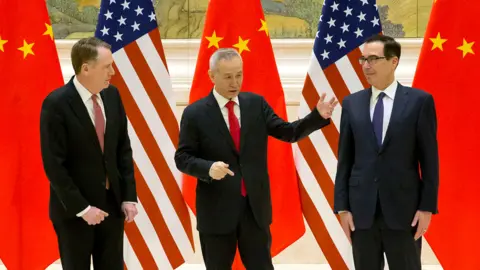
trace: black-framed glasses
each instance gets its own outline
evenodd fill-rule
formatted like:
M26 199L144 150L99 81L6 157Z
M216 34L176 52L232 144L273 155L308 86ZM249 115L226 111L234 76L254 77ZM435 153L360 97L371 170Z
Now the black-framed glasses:
M372 65L376 64L378 60L382 59L386 59L386 57L384 55L383 57L377 56L371 55L373 56L365 57L363 56L359 58L359 62L362 66L365 62L365 61Z

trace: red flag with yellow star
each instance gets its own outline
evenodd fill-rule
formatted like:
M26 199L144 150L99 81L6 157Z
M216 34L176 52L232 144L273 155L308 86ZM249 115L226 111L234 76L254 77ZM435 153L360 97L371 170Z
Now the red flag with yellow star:
M287 119L285 99L271 44L267 25L263 12L260 0L245 0L241 1L219 0L210 0L206 15L206 19L192 86L190 94L190 103L208 95L214 86L208 77L209 61L210 57L217 48L232 47L237 49L243 58L244 77L242 91L254 92L263 96L277 114L284 119ZM301 237L305 231L299 196L298 186L291 144L285 143L269 137L268 148L268 168L271 184L271 190L273 217L273 222L271 226L272 240L271 252L273 257ZM184 184L184 195L190 207L195 211L195 190L196 180L186 177ZM236 268L240 267L239 258L237 253Z
M40 113L43 100L49 92L63 84L63 80L45 0L26 0L22 1L0 0L0 84L2 105L0 107L0 199L2 204L0 223L0 258L9 270L36 270L44 269L59 258L56 237L48 215L49 184L43 169L40 148Z
M436 0L433 6L415 76L413 86L425 90L433 95L437 111L440 170L439 203L439 214L434 216L426 235L427 240L445 270L456 269L469 270L480 269L480 261L478 257L478 245L480 241L480 232L476 227L480 222L480 215L476 212L480 201L479 191L480 185L478 168L480 147L480 127L479 123L480 111L478 104L480 93L478 86L478 78L480 74L480 49L477 45L480 41L480 21L477 17L480 13L480 2L463 0Z

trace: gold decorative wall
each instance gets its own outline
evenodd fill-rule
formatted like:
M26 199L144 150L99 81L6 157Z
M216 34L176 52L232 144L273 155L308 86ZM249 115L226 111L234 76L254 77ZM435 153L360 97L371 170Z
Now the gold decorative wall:
M272 38L313 38L316 32L318 20L322 10L323 0L261 0L270 32ZM205 19L205 13L209 0L153 0L162 37L174 39L198 38L201 36ZM94 35L101 0L46 0L56 39L75 39ZM428 20L433 0L377 0L384 33L396 37L423 37ZM228 1L243 1L241 0L224 0ZM340 4L346 0L338 0Z

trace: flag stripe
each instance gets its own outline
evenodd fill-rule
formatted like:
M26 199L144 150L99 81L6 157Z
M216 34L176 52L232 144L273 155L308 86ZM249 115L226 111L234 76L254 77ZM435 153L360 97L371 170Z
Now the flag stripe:
M138 77L137 73L142 73L136 71L124 50L123 49L118 51L114 54L115 60L121 74L126 85L131 89L130 93L134 101L138 104L138 108L141 112L142 116L141 117L148 125L156 143L161 148L155 147L157 150L161 151L164 157L163 161L165 161L168 166L168 171L173 174L174 179L178 182L176 184L178 191L180 188L180 183L181 179L177 178L181 175L178 171L174 159L174 155L176 148L172 141L167 139L169 136L167 131L158 113L164 113L168 110L168 106L161 109L157 110L145 89L150 87L142 85L142 80ZM176 197L181 194L179 190L177 193L170 193Z
M161 140L162 138L158 138L158 135L154 137L151 131L160 130L164 129L162 124L160 121L157 125L149 125L145 120L149 118L140 112L141 108L145 109L146 106L139 106L134 102L139 99L134 99L131 92L125 91L124 95L126 100L126 110L128 106L127 112L132 120L136 133L137 131L148 157L146 161L151 162L157 173L160 178L161 184L166 191L165 198L169 198L174 208L174 212L180 217L180 220L185 232L190 232L191 225L190 222L188 210L183 200L179 185L174 177L170 168L176 165L169 165L162 154L168 151L160 151L155 141L155 137ZM127 77L123 85L130 84L130 89L136 89L136 92L141 92L142 85L134 79ZM119 62L124 64L119 66L122 74L134 73L136 71L124 67L128 65L124 60ZM193 236L189 233L189 237L191 244L193 241ZM176 219L175 214L171 219ZM149 130L149 126L153 127Z
M152 254L149 249L137 226L137 221L133 221L135 222L125 224L125 233L129 242L131 243L132 248L134 252L137 256L138 260L142 267L141 269L158 269ZM133 262L136 260L128 260L127 263L131 261ZM130 267L130 269L136 269L131 267Z
M330 181L330 177L325 169L324 165L320 159L317 152L314 147L310 139L308 137L298 142L298 146L307 164L310 168L319 186L323 192L333 212L334 196L333 198L334 185L332 181Z
M313 144L316 151L320 157L333 183L334 181L336 172L337 160L335 154L332 149L329 145L327 140L323 132L319 131L315 131L308 136ZM306 101L302 98L299 109L299 113L300 117L305 117L310 111L306 104Z
M153 43L156 50L161 59L164 66L168 73L168 67L162 43L160 34L160 30L158 28L154 30L149 32L149 34L150 38Z
M135 150L133 154L138 166L139 170L144 176L147 183L165 220L170 232L175 239L180 251L185 258L191 255L191 243L187 233L189 227L185 227L184 222L189 224L190 220L185 220L189 215L185 205L186 204L182 204L181 197L177 197L173 201L171 197L178 188L175 183L174 179L164 179L172 176L164 163L162 153L152 144L154 143L148 128L142 118L132 120L132 125L135 129L129 130L132 146ZM132 112L131 117L140 117ZM168 187L163 183L169 183ZM179 207L178 212L175 206ZM134 123L139 123L135 127ZM172 190L168 190L170 185ZM165 248L174 248L168 246ZM180 220L181 216L184 220ZM159 235L160 239L163 236Z
M313 58L312 62L313 61L308 70L307 76L309 77L312 82L314 86L314 91L316 91L320 94L324 92L330 97L337 97L337 93L334 92L327 79L321 67L317 61L316 63L316 58ZM332 119L336 127L340 127L340 115L333 114ZM341 111L341 103L337 106L336 110ZM311 102L318 102L318 97L317 99Z
M304 91L302 92L304 99L310 110L315 107L320 98L318 94L314 89L315 89L309 75L306 76ZM328 144L337 159L338 137L338 132L335 125L329 125L321 129L321 130L327 139ZM307 115L300 115L301 118Z
M348 95L350 94L350 92L342 77L340 72L335 64L332 64L324 70L325 77L326 77L330 85L335 87L332 88L339 102L342 103L344 98Z
M145 180L139 171L137 165L135 164L136 173L135 174L136 184L138 197L142 200L147 215L152 223L158 237L163 247L169 247L164 249L167 256L172 266L177 266L185 261L182 256L178 248L175 243L175 241L170 232L162 215L154 197Z
M369 87L369 85L364 75L363 74L362 68L358 60L362 55L362 53L361 49L364 46L361 47L353 50L349 53L347 55L351 63L353 68L358 76L359 80L360 80L363 87L358 89L355 90L358 90L365 89Z
M136 224L144 239L149 249L152 254L158 268L161 269L173 269L169 261L165 251L166 247L164 247L160 241L159 236L157 236L151 220L147 217L146 210L143 206L143 202L140 197L139 203L137 205L138 213L136 217Z
M176 111L175 93L172 88L172 84L170 76L165 64L162 59L158 53L158 50L148 34L137 40L137 43L147 62L156 80L155 86L159 86L162 90L164 96L169 105L172 112ZM178 124L174 113L173 115L174 122L171 126L175 128L171 131L177 130L178 134ZM174 136L176 140L178 136Z
M357 74L357 73L355 69L353 67L353 63L351 63L349 58L347 55L339 59L336 63L336 65L339 71L339 73L342 77L342 81L345 82L346 86L347 86L348 94L350 94L350 91L357 91L363 89L363 87L362 83L359 78L359 75L364 75L362 74Z
M348 269L347 265L341 256L326 228L318 212L303 185L302 181L300 181L300 191L301 195L302 205L303 211L308 224L314 236L329 264L329 268L337 270Z
M138 258L135 253L135 252L125 232L124 234L124 269L129 269L133 270L138 269L142 269L142 267ZM152 260L153 262L153 257Z
M156 83L156 79L151 70L159 71L159 69L150 69L149 65L142 52L149 51L146 47L148 47L148 42L144 41L143 43L137 42L133 42L124 48L126 54L136 72L133 76L137 76L144 88L144 89L148 96L150 102L156 110L156 116L158 116L163 124L170 139L173 145L178 145L178 138L179 130L177 120L169 103L164 94L160 85ZM158 63L158 61L151 60L154 56L150 54L145 54L149 60ZM142 44L143 46L142 51L138 44ZM164 65L156 65L160 67ZM145 37L149 37L147 34Z

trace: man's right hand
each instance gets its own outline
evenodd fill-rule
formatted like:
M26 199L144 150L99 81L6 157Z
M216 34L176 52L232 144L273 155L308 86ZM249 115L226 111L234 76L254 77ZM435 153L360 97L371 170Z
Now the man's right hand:
M339 214L340 216L340 220L342 228L346 234L349 241L352 242L351 239L351 231L354 231L355 229L353 221L353 217L351 213L352 212L346 211Z
M228 169L229 165L224 163L225 162L218 161L214 163L213 163L209 171L209 175L212 179L217 180L222 180L228 173L231 177L232 176L235 174L230 170Z
M82 217L88 224L89 225L96 225L101 223L105 218L106 217L108 217L108 213L107 213L100 209L92 206Z

